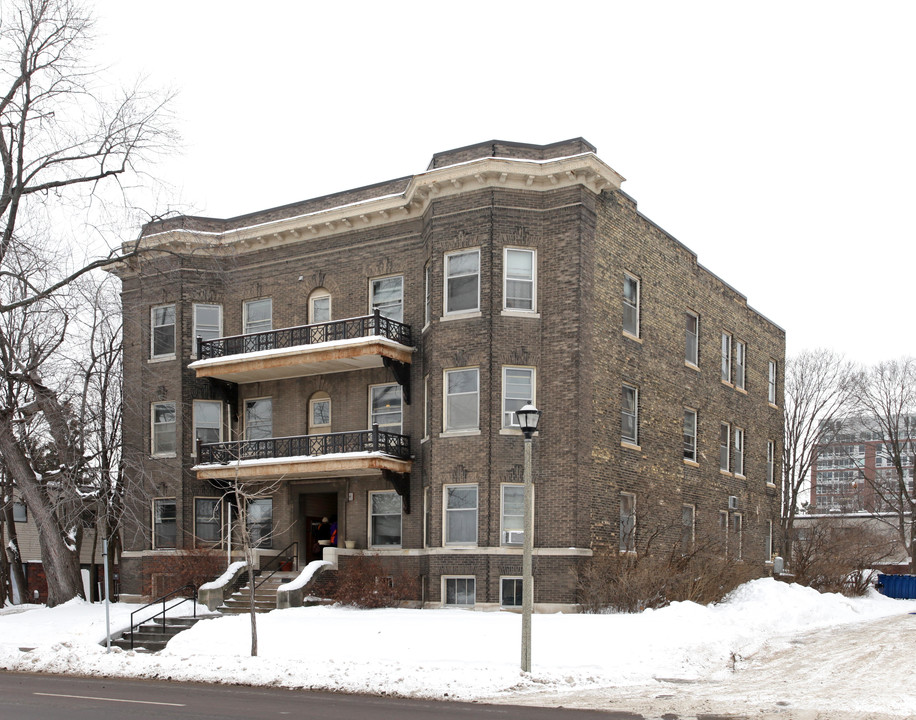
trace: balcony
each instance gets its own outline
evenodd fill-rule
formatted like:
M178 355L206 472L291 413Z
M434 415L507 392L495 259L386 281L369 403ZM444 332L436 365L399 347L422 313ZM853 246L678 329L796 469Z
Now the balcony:
M198 359L189 366L199 378L211 378L239 384L351 371L384 366L392 367L397 380L406 388L408 369L413 351L410 326L383 316L377 310L371 315L251 334L205 340L198 339Z
M198 463L194 468L199 479L254 481L284 479L316 479L320 478L382 475L389 479L409 473L411 466L409 436L380 430L375 426L369 430L205 444L198 445Z

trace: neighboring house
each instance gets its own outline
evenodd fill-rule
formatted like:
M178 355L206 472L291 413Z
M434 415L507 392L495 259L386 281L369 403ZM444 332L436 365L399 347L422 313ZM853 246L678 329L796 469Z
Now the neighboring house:
M235 480L275 484L270 495L252 502L248 520L264 555L295 552L302 563L313 559L322 517L337 523L340 548L324 552L343 568L368 553L383 557L395 578L408 578L415 599L429 605L496 607L520 603L523 442L513 413L529 400L544 412L534 444L534 593L538 609L573 608L577 602L575 572L596 551L637 552L642 537L660 532L655 542L690 543L704 531L728 534L729 552L761 567L771 556L779 507L775 480L781 455L784 331L747 305L746 298L698 264L695 254L638 212L635 201L620 190L622 178L581 138L543 146L494 141L436 154L425 173L228 219L179 216L144 225L139 244L160 251L121 264L125 349L125 454L134 507L124 540L122 590L135 595L169 589L168 562L178 549L226 548L228 515L221 491Z
M45 602L47 598L47 584L42 561L38 530L25 503L15 491L13 497L13 519L27 586L25 596L27 602ZM83 575L84 589L90 599L97 599L103 595L100 585L104 574L101 540L95 541L95 524L88 521L87 515L87 522L82 530L80 550L80 566ZM111 567L110 572L117 573L117 568ZM9 537L8 532L3 534L5 539Z
M833 441L816 446L816 459L811 471L810 513L822 513L882 512L893 509L882 502L878 489L887 487L889 496L893 497L897 486L896 473L882 434L874 432L873 423L866 423L861 419L850 418L839 422L842 424ZM903 468L909 482L913 481L914 455L916 451L916 440L910 440L903 455ZM911 420L902 424L909 427L913 424Z

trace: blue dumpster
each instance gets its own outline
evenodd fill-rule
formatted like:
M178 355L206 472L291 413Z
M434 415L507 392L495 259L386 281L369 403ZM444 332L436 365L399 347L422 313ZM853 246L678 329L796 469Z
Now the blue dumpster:
M881 593L888 597L898 599L916 599L916 575L894 575L878 574L878 588Z

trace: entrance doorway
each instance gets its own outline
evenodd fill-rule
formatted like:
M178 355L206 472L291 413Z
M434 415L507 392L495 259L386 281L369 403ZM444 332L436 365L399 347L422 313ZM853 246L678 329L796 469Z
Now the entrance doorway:
M302 493L299 497L299 513L302 529L305 563L321 559L323 545L319 545L319 540L325 540L330 537L332 527L336 527L338 506L338 497L336 492Z

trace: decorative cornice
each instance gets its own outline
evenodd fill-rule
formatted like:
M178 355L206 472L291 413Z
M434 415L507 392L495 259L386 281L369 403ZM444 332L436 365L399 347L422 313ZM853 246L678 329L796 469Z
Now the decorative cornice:
M404 191L285 218L233 228L218 232L187 229L173 229L147 235L139 240L141 247L181 253L231 248L234 253L259 250L297 242L304 238L315 239L345 233L354 229L381 226L421 215L432 200L489 187L521 189L531 191L549 191L579 185L597 194L608 188L618 189L625 179L591 152L548 160L529 160L488 157L435 169L413 176Z

